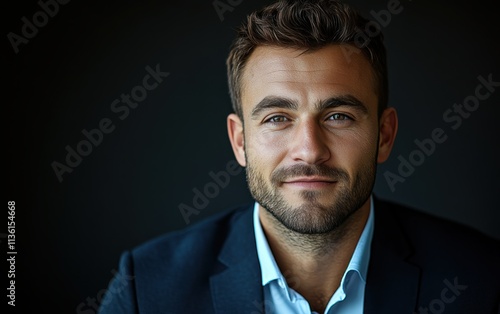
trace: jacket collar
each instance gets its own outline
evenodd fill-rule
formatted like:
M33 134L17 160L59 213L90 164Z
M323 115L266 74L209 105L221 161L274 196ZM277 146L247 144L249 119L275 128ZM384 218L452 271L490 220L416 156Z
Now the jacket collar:
M375 198L375 223L374 236L372 242L371 253L366 287L365 292L364 313L413 313L417 301L420 273L420 269L408 261L413 251L400 226L390 205Z
M240 212L233 218L232 227L229 232L227 239L219 255L219 259L221 271L211 277L210 282L215 311L217 313L264 313L263 300L263 291L261 281L261 271L257 256L252 215L252 206L250 205L245 210Z

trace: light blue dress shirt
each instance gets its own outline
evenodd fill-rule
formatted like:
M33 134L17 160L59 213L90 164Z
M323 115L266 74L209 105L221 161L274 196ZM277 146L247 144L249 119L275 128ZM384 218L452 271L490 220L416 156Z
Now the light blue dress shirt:
M254 206L254 227L258 257L262 272L262 284L264 288L264 306L266 314L307 314L316 313L311 310L308 301L293 289L288 286L285 276L281 272L276 262L268 243L262 228L259 217L259 206L257 201ZM364 296L370 253L371 242L373 235L374 221L373 198L370 198L370 211L368 219L348 266L343 276L339 287L332 296L326 308L325 313L330 314L342 314L346 313L350 314L363 313ZM293 277L288 279L293 281Z

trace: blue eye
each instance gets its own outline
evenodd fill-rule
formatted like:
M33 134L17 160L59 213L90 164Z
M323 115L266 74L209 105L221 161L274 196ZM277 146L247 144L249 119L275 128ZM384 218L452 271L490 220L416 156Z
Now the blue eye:
M353 120L350 117L344 114L338 113L336 113L328 117L328 120Z

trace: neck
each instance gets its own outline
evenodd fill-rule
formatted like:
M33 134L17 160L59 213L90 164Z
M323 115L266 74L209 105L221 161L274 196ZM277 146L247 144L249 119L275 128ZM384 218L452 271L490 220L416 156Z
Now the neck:
M285 227L263 208L259 205L259 217L268 242L278 265L289 286L306 298L314 311L322 313L334 292L338 289L343 275L353 254L369 215L370 207L370 199L355 212L338 228L328 233L322 234L301 234L290 230Z

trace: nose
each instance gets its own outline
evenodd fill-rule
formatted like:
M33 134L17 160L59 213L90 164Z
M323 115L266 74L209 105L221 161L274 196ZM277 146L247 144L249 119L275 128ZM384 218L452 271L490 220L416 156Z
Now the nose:
M302 121L298 124L291 140L291 147L289 152L292 159L297 162L303 162L309 164L321 164L330 159L331 153L327 140L326 135L319 122L312 118Z

